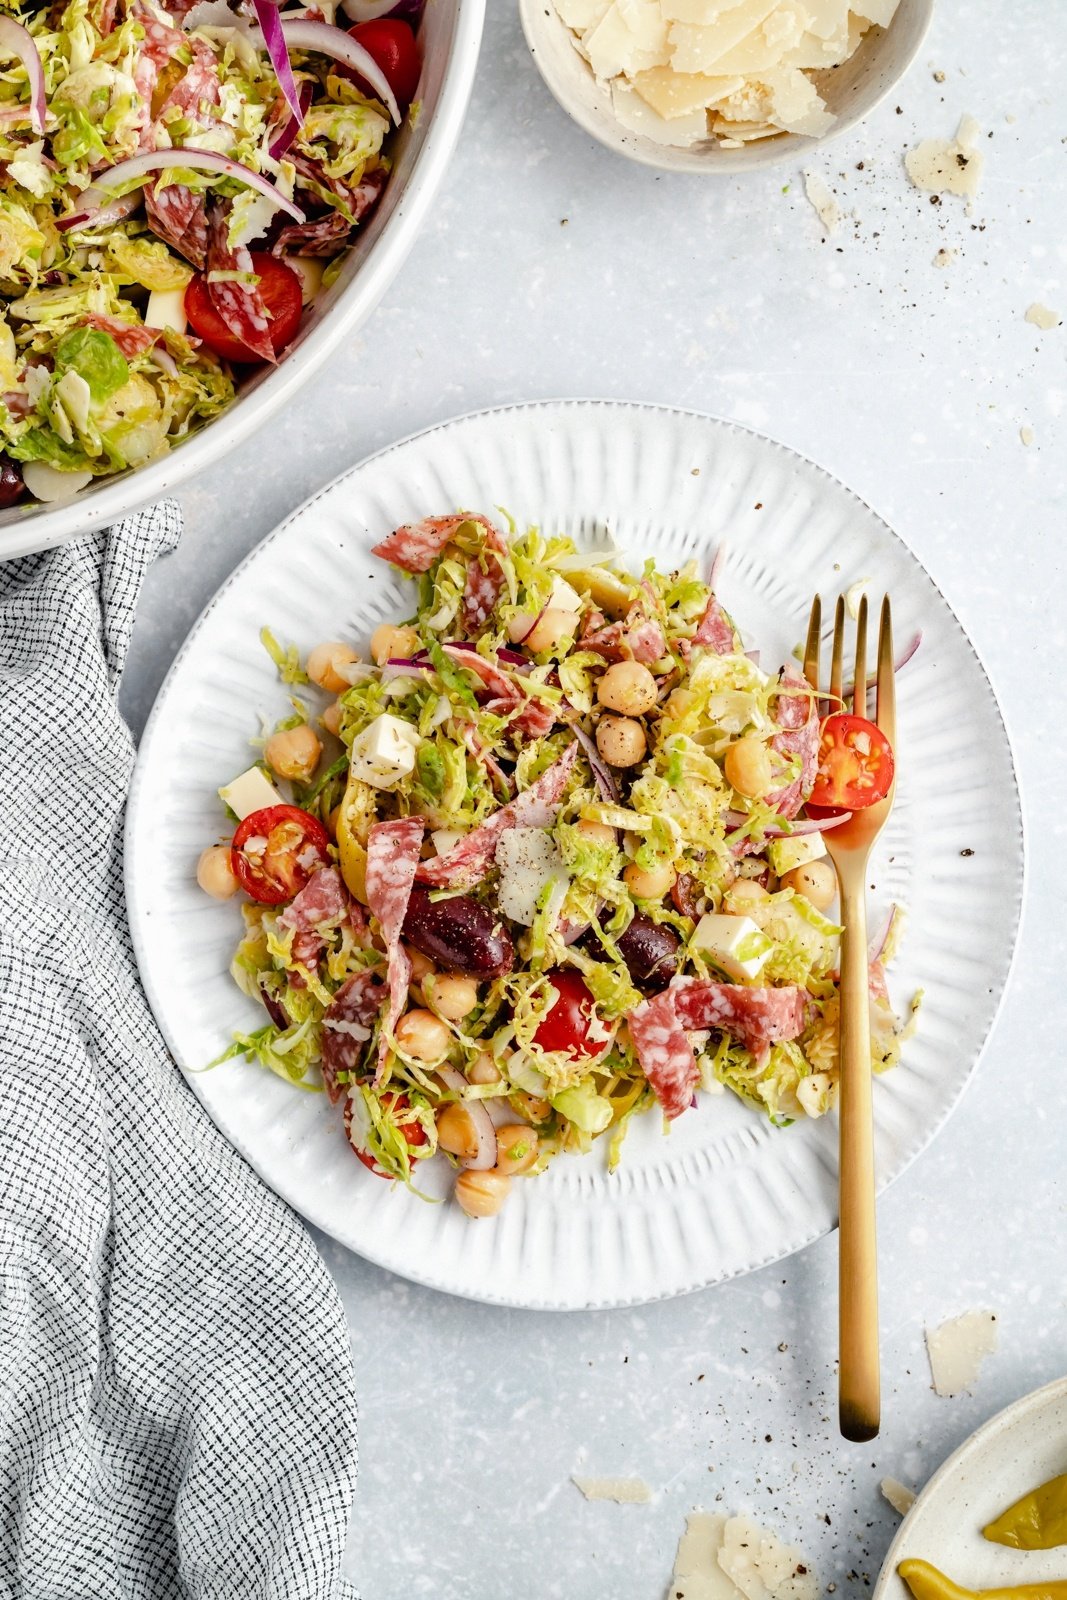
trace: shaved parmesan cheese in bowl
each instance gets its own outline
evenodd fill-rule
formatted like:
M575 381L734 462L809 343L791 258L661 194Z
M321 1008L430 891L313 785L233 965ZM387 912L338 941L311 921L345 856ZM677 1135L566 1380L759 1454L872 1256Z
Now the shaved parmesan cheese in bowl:
M856 125L892 90L919 51L933 13L933 0L520 0L521 19L531 53L553 96L581 127L612 149L645 164L667 170L732 173L801 157L821 142Z

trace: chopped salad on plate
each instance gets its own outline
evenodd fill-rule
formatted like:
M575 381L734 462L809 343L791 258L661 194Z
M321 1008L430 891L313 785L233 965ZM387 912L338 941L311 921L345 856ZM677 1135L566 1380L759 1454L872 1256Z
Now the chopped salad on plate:
M335 0L294 7L288 0L78 0L48 5L27 3L0 18L0 508L32 495L42 500L66 499L93 479L160 457L230 404L242 372L276 362L299 330L305 305L336 277L345 251L379 200L389 175L388 136L415 97L421 67L411 0L343 0L350 15L335 18Z
M471 1217L497 1213L515 1178L538 1175L558 1154L602 1144L614 1169L633 1117L655 1112L667 1128L708 1094L730 1092L778 1125L824 1115L835 1103L838 1071L837 886L823 837L857 807L877 802L893 783L893 752L873 725L820 702L793 664L768 672L718 599L721 569L629 572L614 551L581 552L569 537L501 530L485 516L463 512L397 528L373 552L412 579L409 616L380 624L368 640L324 641L305 657L264 628L263 638L290 693L290 713L260 739L257 762L219 791L232 827L199 858L198 883L219 900L242 894L243 933L231 969L236 984L266 1012L260 1028L239 1034L221 1057L254 1060L303 1089L323 1090L340 1109L338 1130L370 1172L418 1188L421 1165L440 1155L456 1168L455 1197ZM872 1066L879 1072L896 1064L905 1032L884 982L897 927L895 911L871 947Z

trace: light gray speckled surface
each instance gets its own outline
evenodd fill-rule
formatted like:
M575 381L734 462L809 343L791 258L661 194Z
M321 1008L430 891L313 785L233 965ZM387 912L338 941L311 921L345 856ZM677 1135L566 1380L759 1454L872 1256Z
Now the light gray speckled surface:
M794 169L738 182L663 178L612 157L575 130L549 100L526 55L509 0L492 0L477 94L453 170L426 232L378 314L306 391L295 413L183 493L188 525L182 549L150 575L123 693L136 729L195 614L240 557L313 489L374 447L450 414L504 400L575 394L661 400L716 412L764 429L827 465L888 517L924 560L968 627L1002 695L1029 805L1031 877L1023 944L1012 991L974 1089L934 1147L882 1204L885 1428L875 1447L846 1447L836 1434L833 1381L835 1241L827 1240L782 1266L694 1297L635 1312L559 1317L486 1310L404 1285L320 1240L345 1297L360 1376L363 1469L349 1562L367 1600L429 1594L437 1600L662 1599L687 1509L749 1505L802 1545L837 1595L860 1596L873 1580L897 1520L877 1492L885 1472L917 1484L988 1414L1067 1368L1067 1193L1064 1186L1063 917L1062 735L1057 718L1064 655L1067 327L1043 334L1022 319L1032 300L1067 310L1067 54L1051 0L941 0L928 49L889 106L818 161L850 216L827 242ZM989 166L973 218L951 199L936 207L905 183L900 154L919 137L951 133L964 110L982 122ZM1001 1315L1001 1344L972 1397L940 1401L930 1392L923 1324L980 1305ZM568 1481L574 1472L641 1475L657 1492L652 1507L587 1505ZM946 269L931 264L941 246L959 251Z

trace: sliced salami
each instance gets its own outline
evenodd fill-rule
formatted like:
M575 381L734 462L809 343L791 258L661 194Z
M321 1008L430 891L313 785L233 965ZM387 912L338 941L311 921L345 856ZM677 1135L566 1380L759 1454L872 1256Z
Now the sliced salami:
M515 681L495 663L489 660L470 647L446 642L443 647L446 654L460 666L474 674L490 694L497 700L514 704L521 698L521 691Z
M146 218L153 232L164 242L201 271L207 265L208 221L204 196L181 184L172 183L162 187L147 187L144 192Z
M506 553L506 545L498 530L489 523L485 523L486 534L484 551L481 557L469 556L461 612L463 624L469 633L475 634L483 628L491 615L504 585L504 573L501 559Z
M626 1016L630 1037L642 1070L660 1102L666 1117L673 1120L690 1107L699 1078L699 1068L692 1045L675 1012L671 991L667 990L644 1002Z
M371 211L383 192L388 175L388 169L383 166L365 169L357 185L352 185L328 173L322 164L299 150L293 149L286 155L296 169L298 186L308 190L321 202L333 205L341 214L349 226L359 223Z
M595 652L611 662L633 659L647 665L659 660L666 652L666 639L660 624L655 618L649 617L643 600L637 599L624 620L588 626L599 621L599 613L589 618L581 639L581 647Z
M740 647L732 625L716 596L713 592L709 597L704 613L690 642L691 647L700 646L711 649L716 654L723 655L735 653Z
M370 831L367 846L366 889L368 906L378 922L387 957L388 1009L379 1044L377 1082L384 1074L391 1039L406 1002L411 973L411 964L400 938L414 880L426 824L421 818L403 818L374 824Z
M187 120L194 121L202 126L209 120L202 113L202 108L219 105L220 87L215 54L205 40L190 35L186 41L193 54L193 59L158 111L156 119L157 126L165 127L169 113L176 114Z
M153 347L160 335L159 331L145 326L102 314L90 313L84 320L84 326L108 333L125 357L131 359Z
M338 251L351 230L348 221L338 211L331 211L320 218L300 224L293 223L282 228L271 246L272 254L281 257L288 253L313 256L332 256Z
M326 867L316 872L279 916L279 925L294 931L290 948L293 960L308 968L317 965L320 955L326 947L328 934L343 923L349 916L350 899L339 870L335 867Z
M361 1075L367 1045L380 1012L385 989L376 974L364 970L348 978L334 996L323 1017L321 1041L321 1070L327 1094L333 1103L337 1103L347 1091L348 1081ZM341 1073L349 1076L344 1082L339 1078Z
M470 522L478 523L497 540L501 536L484 516L463 511L449 516L427 518L416 524L403 525L373 547L372 553L410 573L420 573L428 571L460 526Z
M807 991L795 986L754 987L707 980L680 978L667 991L680 1025L687 1030L711 1029L728 1032L753 1053L760 1054L770 1043L797 1038L804 1029L807 1009Z
M211 273L238 273L254 275L251 257L246 247L231 248L228 241L228 205L217 204L212 207L208 221L206 288L213 308L226 325L227 329L260 359L276 365L277 359L270 336L267 310L258 286L232 280L211 282Z
M419 863L416 875L419 882L428 886L466 889L478 883L492 867L500 835L515 826L548 827L554 819L580 748L576 742L528 788L469 833L444 855L433 860Z
M781 670L780 691L776 699L775 718L781 731L772 737L771 744L778 754L799 759L799 772L780 788L766 797L785 818L795 817L812 789L817 772L819 744L819 721L816 703L803 676L790 664Z

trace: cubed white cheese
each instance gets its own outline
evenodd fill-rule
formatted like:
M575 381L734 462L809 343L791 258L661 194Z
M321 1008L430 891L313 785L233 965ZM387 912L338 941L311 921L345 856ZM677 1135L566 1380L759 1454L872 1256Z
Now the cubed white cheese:
M795 868L826 856L826 848L822 833L816 833L772 840L767 847L767 854L774 872L780 877Z
M543 828L515 827L503 833L498 842L495 859L501 873L497 896L499 908L506 917L527 927L532 926L535 920L540 897L548 882L563 877L563 865L561 855L549 832Z
M439 829L431 832L431 838L438 855L445 855L465 836L462 830Z
M752 981L758 976L770 955L773 943L750 917L708 912L701 917L691 941L691 948L704 955L728 976L738 981Z
M185 312L185 288L168 290L154 290L150 293L144 317L145 326L161 329L169 328L178 333L184 333L187 326L187 320Z
M301 281L302 304L307 305L312 302L320 290L326 263L324 259L310 256L287 256L286 261L297 273Z
M557 575L553 580L552 587L547 604L547 608L572 612L577 612L581 610L582 603L581 598L571 585Z
M286 803L259 767L252 767L218 790L219 798L242 820L255 811Z
M410 724L386 712L377 718L355 739L351 748L351 772L354 777L380 789L390 788L413 770L420 740L417 730Z

